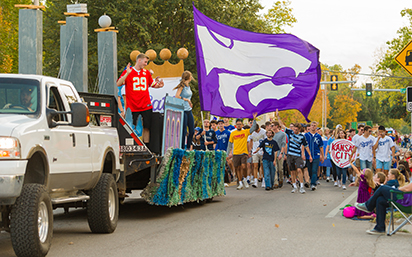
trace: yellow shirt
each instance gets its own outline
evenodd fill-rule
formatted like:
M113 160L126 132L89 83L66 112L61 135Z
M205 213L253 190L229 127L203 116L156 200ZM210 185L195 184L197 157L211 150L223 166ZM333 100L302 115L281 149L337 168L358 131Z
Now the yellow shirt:
M237 130L235 130L231 132L229 140L230 143L233 143L233 155L235 155L248 154L247 143L248 136L250 135L250 130L248 129L244 129L239 131Z

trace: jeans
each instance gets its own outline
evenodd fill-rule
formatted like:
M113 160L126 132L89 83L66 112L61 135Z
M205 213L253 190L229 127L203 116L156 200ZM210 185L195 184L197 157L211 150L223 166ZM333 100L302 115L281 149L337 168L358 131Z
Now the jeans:
M369 200L365 202L365 205L369 211L371 211L376 208L376 223L375 229L379 231L385 231L385 226L386 210L389 206L388 200L391 199L391 195L390 190L395 190L400 192L400 190L394 188L386 185L382 185L377 189L373 195Z
M346 182L347 172L348 168L341 168L337 166L336 165L337 175L337 179L340 180L342 176L342 183L344 186Z
M263 158L263 163L262 161L263 166L265 183L266 187L273 187L274 185L275 174L276 172L275 167L272 161L264 159Z
M184 111L183 127L182 140L182 149L190 149L191 146L194 133L194 118L192 112L193 111ZM187 143L186 141L187 127L189 132L187 136Z
M330 171L331 167L326 167L326 176L329 177L330 177Z
M311 162L308 161L307 165L308 167L309 176L311 177L311 185L312 185L316 186L317 178L317 173L319 165L320 160L319 158L317 159L313 159L313 161Z
M361 170L365 169L366 168L372 169L372 162L367 160L360 160L360 166Z

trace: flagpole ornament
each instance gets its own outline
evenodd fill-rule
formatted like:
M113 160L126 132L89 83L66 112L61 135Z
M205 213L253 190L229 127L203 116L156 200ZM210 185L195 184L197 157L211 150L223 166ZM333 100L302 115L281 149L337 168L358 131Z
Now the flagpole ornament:
M202 110L207 111L214 115L223 117L252 118L255 111L259 115L270 112L278 110L298 109L308 121L308 116L317 94L319 87L321 72L319 57L319 49L291 34L263 34L240 30L217 22L202 14L193 5L195 36L200 101Z

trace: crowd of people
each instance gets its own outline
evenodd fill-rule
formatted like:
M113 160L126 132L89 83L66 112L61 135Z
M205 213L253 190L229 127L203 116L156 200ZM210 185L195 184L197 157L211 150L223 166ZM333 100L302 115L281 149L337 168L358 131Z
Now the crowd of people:
M383 125L374 132L370 126L360 125L355 129L346 130L339 124L335 129L319 128L318 123L314 121L308 124L292 123L286 126L277 111L274 119L258 125L256 112L246 125L242 119L236 119L234 127L228 118L213 120L202 120L202 127L195 127L191 100L192 94L190 83L194 79L188 70L182 74L181 82L175 87L177 91L175 97L183 100L184 112L182 148L189 150L218 150L227 152L227 159L225 183L237 182L237 190L260 186L268 191L281 188L288 182L292 188L291 193L306 193L306 190L316 191L320 181L333 182L335 187L346 190L346 186L359 186L355 215L359 218L369 218L376 215L377 221L376 228L366 231L371 234L380 234L385 232L385 214L391 189L402 191L412 191L412 186L409 182L412 157L410 136L388 133ZM144 69L149 59L145 54L138 54L135 66L128 65L117 82L119 88L119 96L124 96L124 105L118 104L122 117L126 106L131 109L133 116L133 123L135 126L139 115L143 118L143 142L149 141L151 112L152 108L148 87L163 88L163 81L158 78L152 79L152 72ZM331 158L331 145L337 140L350 140L355 145L350 156L350 167L339 167Z

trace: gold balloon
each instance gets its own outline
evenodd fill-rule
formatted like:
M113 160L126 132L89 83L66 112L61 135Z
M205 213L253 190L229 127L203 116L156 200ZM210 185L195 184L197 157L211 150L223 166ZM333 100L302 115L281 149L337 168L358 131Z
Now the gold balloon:
M178 58L182 60L186 59L187 58L189 54L187 49L185 48L180 48L179 50L178 48L177 54Z
M153 49L148 49L150 50L147 50L145 54L148 56L150 61L153 61L155 58L156 60L157 54Z
M171 51L169 49L165 48L161 50L159 56L160 54L160 58L163 60L165 60L165 61L170 59L171 57Z
M133 63L137 62L136 61L137 56L141 53L137 50L135 50L130 53L130 58Z

